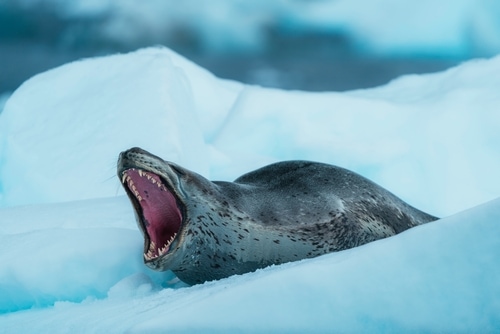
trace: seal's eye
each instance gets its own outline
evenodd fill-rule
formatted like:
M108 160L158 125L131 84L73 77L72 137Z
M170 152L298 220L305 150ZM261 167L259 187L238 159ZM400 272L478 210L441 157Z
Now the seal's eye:
M147 261L155 259L167 253L172 243L180 229L182 222L182 214L175 196L163 183L160 177L156 174L138 169L127 169L123 174L122 181L128 191L127 192L134 202L134 207L140 220L140 225L145 235L145 249L144 256Z

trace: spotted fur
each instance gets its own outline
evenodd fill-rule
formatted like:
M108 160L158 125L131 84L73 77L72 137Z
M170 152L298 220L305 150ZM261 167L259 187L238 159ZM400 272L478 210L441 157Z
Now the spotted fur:
M133 148L120 154L118 169L119 177L127 168L139 168L159 175L167 187L174 192L183 209L183 220L181 229L172 244L171 250L160 258L150 261L146 261L146 265L155 270L172 270L184 283L195 284L248 272L271 265L309 258L354 247L394 235L415 226L432 221L436 218L412 207L378 185L363 177L346 169L326 164L306 161L289 161L276 163L243 175L233 182L210 181L195 173L137 148Z

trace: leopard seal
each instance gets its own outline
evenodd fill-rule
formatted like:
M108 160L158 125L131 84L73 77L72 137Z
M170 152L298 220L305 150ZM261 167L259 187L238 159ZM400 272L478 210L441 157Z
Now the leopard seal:
M253 271L271 265L309 258L354 247L394 235L407 229L438 219L407 204L388 191L369 180L349 170L326 164L307 161L288 161L272 164L243 175L233 182L211 181L174 163L166 161L140 148L132 148L119 154L117 173L135 210L137 222L144 237L144 262L150 268L161 271L172 270L184 283L195 284Z

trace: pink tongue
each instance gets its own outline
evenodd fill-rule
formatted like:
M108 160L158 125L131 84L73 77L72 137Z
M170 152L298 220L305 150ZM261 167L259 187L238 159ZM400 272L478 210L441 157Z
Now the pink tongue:
M154 174L145 172L142 178L136 170L130 170L126 172L131 178L139 194L143 198L140 202L145 220L145 227L151 242L155 244L155 248L156 254L158 248L163 248L179 230L181 225L182 216L174 196L161 182L159 177ZM149 180L147 176L152 177Z

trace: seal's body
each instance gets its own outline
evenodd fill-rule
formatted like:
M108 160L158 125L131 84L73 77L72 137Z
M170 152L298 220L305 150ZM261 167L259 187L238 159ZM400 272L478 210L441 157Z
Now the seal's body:
M134 148L120 154L118 165L118 174L136 210L137 220L145 238L144 256L146 265L157 270L171 270L185 283L194 284L244 273L268 266L317 256L327 253L347 249L396 234L415 226L432 221L436 218L412 207L381 187L361 176L345 169L330 165L305 161L290 161L273 164L241 176L233 182L212 182L199 175L138 148Z

